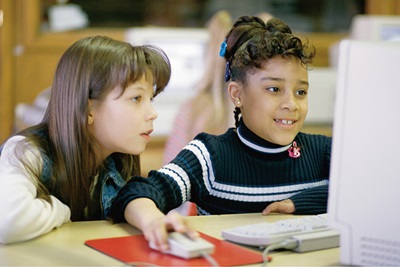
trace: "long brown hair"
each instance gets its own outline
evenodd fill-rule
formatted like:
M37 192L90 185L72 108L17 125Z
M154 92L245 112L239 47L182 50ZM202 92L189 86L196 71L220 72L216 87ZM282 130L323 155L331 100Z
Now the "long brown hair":
M36 172L34 166L29 166L29 161L25 160L25 168L38 179L38 196L50 201L49 194L53 194L70 207L72 213L71 220L84 220L84 210L88 203L90 196L90 189L94 177L103 166L98 166L99 158L98 145L88 129L89 99L96 100L101 102L114 87L120 86L124 89L150 71L154 78L155 96L164 89L169 81L171 71L170 62L163 51L151 45L135 46L103 36L95 36L81 39L68 48L61 58L56 70L52 86L50 101L40 125L29 128L22 133L26 138L27 144L37 146L42 155L52 159L51 178L45 186L39 181L43 171ZM134 175L140 175L140 160L139 155L115 153L112 156L116 162L122 177L127 180ZM38 129L48 129L49 140L48 144L35 134Z

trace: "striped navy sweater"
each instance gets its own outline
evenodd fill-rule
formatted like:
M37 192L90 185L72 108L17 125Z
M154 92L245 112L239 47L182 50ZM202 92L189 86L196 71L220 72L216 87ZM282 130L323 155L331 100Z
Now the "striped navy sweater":
M290 198L295 206L296 214L312 214L325 213L327 205L329 169L330 165L331 137L301 133L296 136L295 141L300 148L301 156L297 158L290 158L288 152L288 147L280 147L261 139L242 124L237 131L232 128L222 135L217 136L204 133L200 134L179 153L176 158L159 170L149 172L149 178L134 177L121 189L113 204L111 214L115 221L124 221L124 211L127 204L135 198L144 197L152 199L161 211L165 213L187 201L191 201L197 204L199 215L260 212L270 203Z

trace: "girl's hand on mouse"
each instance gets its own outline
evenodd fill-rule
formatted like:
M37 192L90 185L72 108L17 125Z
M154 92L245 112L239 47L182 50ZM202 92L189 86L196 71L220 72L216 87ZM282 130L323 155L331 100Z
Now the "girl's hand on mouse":
M274 202L269 205L262 211L262 215L266 215L273 212L285 213L290 214L295 212L295 208L294 203L289 199L287 199L282 201L276 202Z
M174 211L173 211L165 215L157 218L143 228L143 232L146 239L153 247L157 248L162 251L169 250L168 241L168 233L172 231L184 233L187 233L191 238L195 238L199 236L198 232L191 229L185 217Z
M140 229L143 233L147 241L155 248L161 250L168 250L168 232L172 231L181 232L186 232L190 238L195 238L199 236L197 232L190 228L186 219L186 218L175 211L171 211L166 215L159 210L153 201L147 198L139 198L130 202L125 209L125 218L128 223Z

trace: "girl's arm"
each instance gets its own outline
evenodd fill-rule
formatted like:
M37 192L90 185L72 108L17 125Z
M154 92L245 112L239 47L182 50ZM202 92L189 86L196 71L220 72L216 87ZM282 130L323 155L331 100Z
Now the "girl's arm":
M70 208L53 196L50 196L52 204L42 199L37 198L36 182L28 173L15 155L15 146L25 137L19 136L15 136L8 140L3 149L0 158L0 243L8 243L29 240L49 232L53 229L60 226L65 223L70 221ZM25 151L26 155L29 160L37 160L33 149ZM42 167L42 162L37 162L32 166Z
M272 212L288 213L292 213L300 215L304 215L321 214L327 212L328 186L329 185L324 185L306 190L300 193L293 196L289 199L277 202L274 202L269 205L263 210L262 214L266 215Z
M110 214L112 219L116 222L126 221L131 224L142 230L147 240L162 249L166 247L166 240L167 232L171 230L182 232L189 232L190 235L198 235L193 231L191 231L183 217L174 212L169 212L189 199L193 192L191 187L194 185L198 187L202 178L203 170L200 162L193 150L196 145L190 144L182 150L176 158L169 164L157 171L151 171L148 178L138 177L134 177L128 181L126 185L119 191L118 195L113 202ZM193 142L199 146L198 141ZM201 190L195 190L196 193Z
M181 205L186 201L190 201L192 197L201 192L199 188L203 182L203 170L205 167L201 163L197 155L202 155L205 151L200 151L196 155L193 151L196 146L192 144L193 142L199 146L198 142L193 141L184 149L183 149L173 161L157 171L150 171L147 178L136 176L132 178L122 187L117 196L113 201L110 213L110 216L114 222L121 222L126 220L125 211L128 204L134 200L140 198L146 198L151 199L154 204L161 212L165 214ZM140 225L133 224L139 228Z
M302 215L321 214L327 212L328 190L328 185L320 185L322 186L315 187L304 191L291 197L291 199L295 206L295 210L294 214Z

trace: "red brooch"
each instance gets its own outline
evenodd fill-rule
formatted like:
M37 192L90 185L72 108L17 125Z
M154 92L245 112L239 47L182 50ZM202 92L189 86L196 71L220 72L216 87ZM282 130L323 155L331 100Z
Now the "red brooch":
M292 146L288 149L289 155L292 158L296 158L300 157L301 153L300 152L300 147L298 147L296 141L293 141Z

